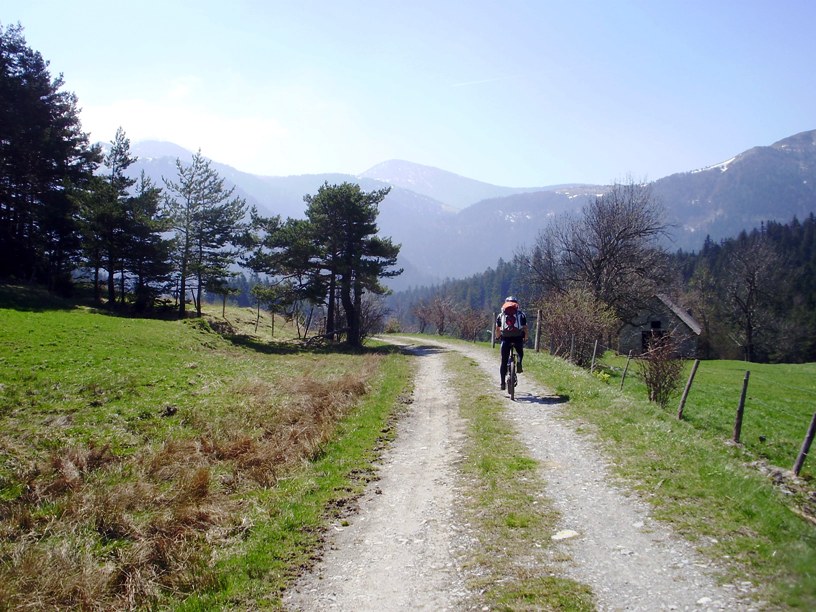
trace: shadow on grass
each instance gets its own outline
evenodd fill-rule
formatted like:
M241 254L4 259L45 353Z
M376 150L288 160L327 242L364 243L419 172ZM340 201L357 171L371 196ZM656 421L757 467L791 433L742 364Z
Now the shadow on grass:
M124 304L118 302L111 304L99 301L94 297L93 290L85 284L77 284L72 287L68 296L62 296L41 285L0 281L0 308L25 312L70 311L84 308L101 315L122 318L160 320L170 321L179 319L177 307L166 302L161 302L148 309L138 311L130 301Z
M264 354L279 355L306 354L317 354L321 355L334 354L359 355L372 354L390 355L401 352L401 347L391 345L352 347L344 343L330 344L309 344L295 341L283 342L276 342L262 341L252 337L243 335L224 335L224 338L238 346Z
M49 292L44 288L38 285L8 284L0 282L0 308L25 312L40 312L62 310L75 310L79 305L76 299L65 298Z

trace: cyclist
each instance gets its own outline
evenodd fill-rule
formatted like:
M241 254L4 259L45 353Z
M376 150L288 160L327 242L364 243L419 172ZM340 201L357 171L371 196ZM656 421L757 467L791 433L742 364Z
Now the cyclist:
M505 381L507 370L507 363L510 355L511 345L515 346L518 357L517 364L517 372L522 373L523 348L528 332L526 314L521 310L517 299L512 295L507 297L496 320L495 337L501 341L501 358L500 373L501 381L500 386L502 390L506 389Z

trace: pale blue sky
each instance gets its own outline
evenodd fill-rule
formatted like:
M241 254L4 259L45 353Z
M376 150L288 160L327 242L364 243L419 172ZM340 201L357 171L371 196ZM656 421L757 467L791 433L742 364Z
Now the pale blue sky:
M332 172L357 174L384 160L398 158L433 166L495 184L520 187L572 182L605 183L630 177L649 180L721 162L746 149L816 127L816 2L809 0L463 0L160 1L15 0L0 10L2 26L21 22L29 46L40 51L79 99L83 126L95 140L110 141L120 124L132 140L165 139L252 173L274 175Z

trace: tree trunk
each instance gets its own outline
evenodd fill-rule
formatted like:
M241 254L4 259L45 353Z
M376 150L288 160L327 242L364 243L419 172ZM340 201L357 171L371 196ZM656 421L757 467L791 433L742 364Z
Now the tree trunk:
M746 344L745 348L746 360L748 362L754 362L754 352L753 327L750 323L746 325L745 334L746 332Z
M334 273L332 272L330 276L327 306L326 328L325 334L332 342L335 338L334 334L335 328L335 307L336 285L336 278Z
M197 274L197 279L198 285L194 297L195 304L197 316L201 317L202 313L201 307L202 301L202 272L199 270Z
M94 265L94 297L95 303L101 302L101 289L99 283L99 269L100 271L99 265Z
M179 301L179 306L178 313L180 318L184 318L186 313L186 299L187 267L186 260L182 260L181 271L178 293Z
M108 294L108 307L113 307L115 304L115 289L114 270L114 266L113 257L109 255L108 260L107 272L108 274L107 284Z
M355 283L354 297L352 294L352 284L350 280L343 279L341 283L341 299L346 315L347 329L347 343L353 347L360 347L360 309L358 303L360 300L359 291Z

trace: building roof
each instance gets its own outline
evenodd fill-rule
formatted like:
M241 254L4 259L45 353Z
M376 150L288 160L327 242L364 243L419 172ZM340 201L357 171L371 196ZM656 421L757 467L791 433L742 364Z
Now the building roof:
M657 294L656 297L676 315L689 329L697 335L702 334L702 326L694 319L690 313L684 310L664 294Z

